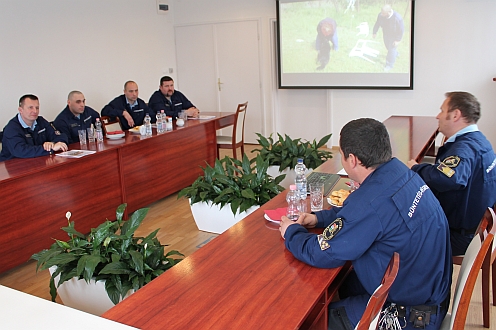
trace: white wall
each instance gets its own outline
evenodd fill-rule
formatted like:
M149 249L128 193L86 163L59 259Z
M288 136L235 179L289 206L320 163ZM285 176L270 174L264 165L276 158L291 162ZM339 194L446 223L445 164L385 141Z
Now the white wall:
M0 0L2 7L0 14L0 40L2 47L0 54L0 97L2 101L0 112L0 128L16 113L18 97L26 93L34 93L40 97L42 115L52 120L64 106L69 90L78 89L85 93L87 104L99 110L111 99L122 92L122 84L129 79L137 80L140 88L140 96L147 101L152 92L157 89L160 77L168 72L168 68L175 68L175 44L188 40L174 40L173 25L226 21L253 18L262 20L261 28L263 103L266 121L263 131L267 133L275 131L308 139L319 138L329 132L333 133L332 145L336 145L340 128L351 119L368 116L383 120L392 114L423 115L436 115L446 91L466 90L477 96L482 105L482 118L478 125L495 146L496 131L490 128L496 117L496 82L491 81L496 75L496 39L493 34L496 29L496 0L416 0L415 39L415 70L413 91L379 90L276 90L274 83L273 48L270 23L276 16L276 0L169 0L170 12L166 15L157 15L156 0Z
M197 22L212 22L246 18L261 18L263 23L261 40L263 52L262 66L264 83L265 117L269 119L266 125L266 130L269 134L273 129L294 137L298 136L308 139L319 138L329 132L333 133L332 145L337 145L340 128L347 122L355 118L367 116L383 120L393 114L418 115L437 115L446 91L461 90L472 92L482 104L482 118L478 125L496 147L496 130L491 129L491 124L496 120L496 82L491 81L496 74L496 39L493 34L496 29L496 0L416 0L415 34L414 91L392 90L275 90L272 83L276 68L272 66L271 50L270 21L276 17L276 0L175 0L175 24L188 24ZM272 122L273 118L278 118L277 122Z
M158 89L160 77L167 72L169 67L175 68L175 59L173 25L173 14L157 15L156 0L0 0L0 43L2 47L0 54L0 97L2 104L0 111L0 130L17 112L17 103L20 96L31 92L40 98L40 114L49 120L53 120L58 113L65 107L68 93L72 90L81 90L85 95L87 104L98 111L115 96L122 94L124 81L134 80L138 83L141 97L147 102L152 92Z

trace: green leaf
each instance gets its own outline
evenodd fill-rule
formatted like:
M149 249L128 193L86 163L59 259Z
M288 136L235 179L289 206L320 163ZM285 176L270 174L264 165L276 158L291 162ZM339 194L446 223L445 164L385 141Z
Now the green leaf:
M134 212L129 220L124 223L121 231L122 235L126 235L129 236L133 235L135 231L140 225L146 216L149 210L149 208L143 208Z
M120 300L120 293L118 289L116 287L115 283L109 280L105 281L105 288L108 296L114 305L118 304Z
M49 268L53 266L61 266L71 262L75 260L79 257L78 256L72 253L68 253L66 254L59 254L55 255L49 259L46 260L46 261L41 268L41 270L44 270Z
M86 237L86 236L74 229L75 225L74 221L72 221L69 225L68 227L62 227L61 229L69 234L69 236L72 235L74 235L81 238L85 239Z
M88 283L91 279L92 278L97 265L102 261L102 258L98 255L83 255L79 260L77 266L76 275L78 276L82 275L86 282Z
M129 251L130 256L131 254L132 260L132 265L134 265L134 270L138 273L142 275L144 274L143 264L144 264L143 260L143 256L140 252L132 250L133 251Z
M128 265L124 262L113 262L111 263L106 265L99 273L100 274L130 274L131 272Z
M128 204L124 203L120 205L119 205L116 210L116 219L119 224L120 226L121 224L125 210Z

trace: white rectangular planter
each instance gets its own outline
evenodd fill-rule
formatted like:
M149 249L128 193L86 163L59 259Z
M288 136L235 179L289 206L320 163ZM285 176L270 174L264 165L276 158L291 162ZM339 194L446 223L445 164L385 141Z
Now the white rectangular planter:
M105 281L96 281L92 278L89 283L82 279L73 278L65 282L59 287L57 288L57 292L64 305L82 311L99 316L111 308L115 306L108 296L108 295L105 289ZM49 270L51 275L55 271L55 267L51 267ZM55 285L57 286L60 276L60 275L55 278ZM132 294L135 290L130 290L126 297Z
M230 205L226 205L221 209L219 205L212 205L212 203L199 202L192 205L190 205L196 224L199 230L220 234L222 233L260 207L261 206L253 206L246 211L241 213L237 213L235 217L233 214Z

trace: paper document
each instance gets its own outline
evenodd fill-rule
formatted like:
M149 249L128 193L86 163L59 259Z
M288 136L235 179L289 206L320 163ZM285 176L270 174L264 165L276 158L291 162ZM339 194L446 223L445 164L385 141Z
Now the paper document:
M81 157L95 153L97 151L85 150L70 150L68 151L56 154L58 156L66 157L71 158L81 158Z
M212 119L216 117L217 116L211 115L200 115L200 116L196 118L194 117L188 117L188 120L195 120L199 119L201 120Z

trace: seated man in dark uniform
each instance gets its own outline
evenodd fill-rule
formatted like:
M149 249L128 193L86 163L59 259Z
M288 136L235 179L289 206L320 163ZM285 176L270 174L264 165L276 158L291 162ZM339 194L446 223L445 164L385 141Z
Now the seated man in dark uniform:
M435 164L417 164L415 160L409 160L408 165L411 169L419 174L435 194L443 208L449 222L453 255L463 255L466 250L487 207L492 207L496 201L496 156L490 143L477 127L481 112L479 102L472 94L465 92L451 92L445 94L446 98L437 117L439 124L439 130L447 139L443 146L439 148Z
M353 329L360 320L371 295L380 284L386 268L394 252L398 252L400 256L399 272L390 290L386 306L392 304L387 317L396 318L405 329L414 329L414 320L417 326L427 329L439 329L446 314L449 302L452 271L452 263L448 224L444 213L437 199L420 177L392 155L389 135L384 125L374 119L362 118L350 122L343 127L339 140L342 165L351 179L359 183L360 187L349 195L343 205L311 214L303 213L295 223L283 216L280 229L288 250L298 259L315 267L330 268L341 266L347 261L352 261L353 269L338 292L341 300L329 304L329 329ZM309 233L305 227L316 227L325 228L321 235Z
M99 113L93 109L85 105L85 96L79 91L71 91L68 96L67 105L63 111L57 116L53 123L57 130L67 135L69 143L79 142L78 130L85 130L95 124L96 119L100 117Z
M52 154L55 151L67 151L67 136L55 130L49 122L39 115L39 101L37 96L29 94L21 97L19 103L18 113L5 127L3 131L2 148L0 155L0 161L3 161L14 158L30 158Z
M127 130L133 127L142 125L147 112L151 118L153 124L156 120L156 113L146 105L144 101L138 97L139 93L137 84L133 81L127 81L124 86L124 94L117 97L104 107L101 112L102 116L108 116L112 118L118 117L120 121L123 130Z
M172 78L168 76L161 77L159 90L153 93L149 100L148 106L157 113L164 109L166 116L177 118L180 111L185 110L188 116L193 117L197 117L199 114L199 110L180 92L174 89L174 82Z

